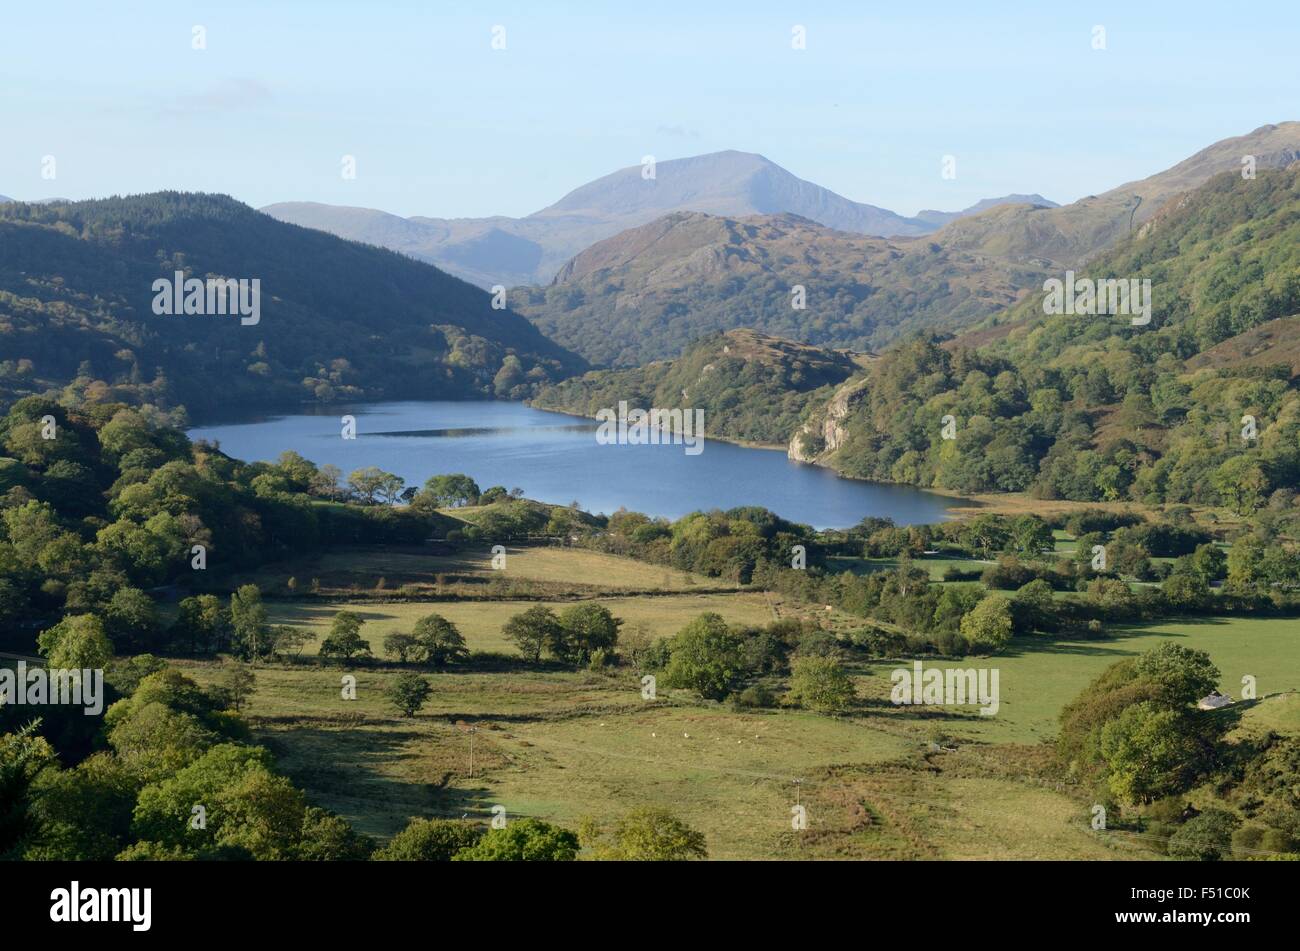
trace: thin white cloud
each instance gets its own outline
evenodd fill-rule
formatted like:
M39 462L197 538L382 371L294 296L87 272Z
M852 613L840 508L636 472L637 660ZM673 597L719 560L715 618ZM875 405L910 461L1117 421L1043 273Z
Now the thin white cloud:
M176 96L163 110L164 114L179 115L207 114L234 111L251 108L270 101L273 97L269 88L258 80L243 78L229 78L219 81L203 91Z
M698 138L700 133L679 124L670 126L664 125L657 126L656 133L664 135L685 138Z

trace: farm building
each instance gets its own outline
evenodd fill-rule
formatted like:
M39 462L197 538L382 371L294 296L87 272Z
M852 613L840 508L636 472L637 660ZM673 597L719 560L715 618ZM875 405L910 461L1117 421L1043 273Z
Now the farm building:
M1230 696L1222 694L1215 690L1205 697L1198 701L1198 709L1205 710L1219 709L1235 702Z

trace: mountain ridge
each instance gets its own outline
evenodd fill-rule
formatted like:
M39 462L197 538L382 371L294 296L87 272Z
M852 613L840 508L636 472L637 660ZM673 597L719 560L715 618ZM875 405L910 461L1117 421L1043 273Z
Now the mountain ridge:
M1010 305L1041 271L994 261L964 251L948 252L923 238L897 241L833 230L796 215L757 215L738 219L679 211L595 244L567 263L550 286L511 289L510 303L550 337L600 366L628 366L672 357L697 337L742 326L811 345L866 351L879 348L909 330L972 322ZM801 302L794 297L795 288L803 288Z
M1293 162L1249 180L1227 171L1162 207L1135 233L1082 268L1080 277L1099 279L1112 274L1153 281L1151 324L1135 328L1127 316L1044 314L1042 291L1028 295L991 325L1006 332L990 336L983 330L947 342L921 335L891 350L820 405L813 404L788 449L791 457L826 465L847 476L949 489L956 492L1029 491L1040 498L1261 507L1265 502L1288 505L1300 478L1300 233L1300 164ZM1258 439L1238 438L1244 415L1258 421ZM955 420L955 437L943 435L944 419Z
M1081 265L1148 223L1169 200L1227 171L1240 171L1242 154L1254 154L1260 171L1291 165L1300 154L1300 123L1288 122L1215 143L1165 171L1068 205L1002 204L954 220L927 236L883 239L837 232L803 219L775 216L715 219L726 224L704 227L701 220L678 212L599 242L565 263L549 286L513 289L512 302L551 337L599 364L625 365L672 356L682 345L701 334L743 325L816 345L877 350L917 330L959 332L994 318L1047 278ZM807 309L792 313L790 296L795 286L805 287Z
M950 222L937 235L948 247L998 255L1021 262L1046 261L1058 267L1077 265L1118 241L1149 220L1170 197L1195 189L1222 172L1241 170L1244 156L1253 155L1259 169L1284 168L1300 159L1300 122L1290 121L1260 127L1248 133L1214 142L1165 170L1056 208L1040 209L1022 205L1006 205Z
M988 198L961 212L925 212L930 218L910 218L874 205L857 202L796 176L760 154L731 150L656 162L651 178L641 165L624 167L573 189L553 203L524 217L442 218L418 215L405 218L374 209L309 202L279 202L260 209L279 219L390 248L431 263L482 287L548 284L567 261L597 242L667 214L688 211L732 217L790 212L837 230L882 237L921 236L958 217L1024 197L1052 204L1038 195Z
M914 218L942 227L954 220L982 213L992 208L1003 205L1024 204L1041 207L1054 208L1061 206L1057 203L1052 201L1035 192L1034 194L1010 194L999 198L983 199L968 207L956 212L946 212L928 209L920 210Z
M18 396L70 385L99 396L186 406L196 411L368 398L454 398L528 395L536 384L586 369L583 360L549 340L516 312L492 309L490 295L433 267L389 251L278 221L224 195L163 192L63 204L6 204L0 207L0 316L0 395ZM259 321L248 327L237 317L160 316L153 311L156 280L171 280L178 270L188 278L258 279L261 289Z

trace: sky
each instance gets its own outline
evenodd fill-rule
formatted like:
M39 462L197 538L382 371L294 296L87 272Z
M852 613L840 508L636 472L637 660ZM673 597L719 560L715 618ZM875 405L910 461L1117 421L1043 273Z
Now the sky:
M521 216L545 207L585 182L626 166L729 149L758 152L795 174L851 198L910 215L921 209L959 210L984 197L1036 192L1063 203L1154 173L1223 138L1300 116L1300 3L1098 2L710 2L532 3L293 0L6 2L0 8L0 193L21 199L82 198L170 189L224 192L256 207L279 201L316 201L438 217ZM954 156L956 177L942 176L943 156ZM794 27L804 27L805 49L793 49ZM355 177L343 177L344 156L354 157Z

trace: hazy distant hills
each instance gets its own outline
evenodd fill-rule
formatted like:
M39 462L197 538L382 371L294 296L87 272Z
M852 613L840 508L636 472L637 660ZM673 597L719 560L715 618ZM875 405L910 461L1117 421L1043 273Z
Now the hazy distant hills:
M67 203L69 199L58 197L51 197L42 199L29 200L28 204L42 204ZM17 203L21 200L7 196L0 195L0 203Z
M933 228L946 213L925 212L913 220L853 202L790 175L760 156L731 152L660 163L650 181L635 167L598 179L526 219L406 219L367 209L293 205L307 229L287 224L223 196L166 193L84 202L0 204L0 390L12 394L65 384L183 401L193 408L398 396L519 398L595 364L629 366L677 356L694 341L744 327L828 350L876 351L919 330L980 331L991 344L1030 319L1043 278L1099 259L1132 275L1144 261L1116 256L1108 249L1131 246L1148 255L1155 244L1124 241L1145 235L1176 211L1234 180L1250 186L1202 214L1207 228L1232 214L1278 215L1264 172L1281 167L1300 172L1300 123L1284 122L1214 144L1161 173L1058 208L1034 194L1024 203L982 202L927 235L869 236L853 229ZM1203 349L1255 326L1245 289L1239 314L1211 301L1230 280L1254 280L1273 317L1291 316L1292 285L1280 288L1276 261L1257 261L1253 278L1237 265L1231 241L1262 247L1248 215L1238 232L1223 238L1213 266L1192 265L1177 284L1190 311L1209 314L1194 325ZM178 268L190 274L262 278L265 297L262 323L250 328L233 321L156 318L149 310L151 281ZM548 277L544 282L509 289L509 311L493 311L484 292L431 266L371 245L378 243L427 261L431 246L447 269L479 274L480 283L513 283L487 266ZM1242 182L1242 156L1253 156L1261 179ZM1277 261L1292 234L1287 232L1267 245ZM344 241L323 231L344 231L364 242Z
M627 167L576 189L555 204L532 215L531 219L552 220L571 218L597 219L621 226L618 230L648 221L672 211L687 210L735 217L756 214L793 213L838 230L883 236L920 234L930 230L927 225L875 206L855 202L793 175L761 155L732 150L658 163L653 180L644 177L642 166Z
M1060 207L1057 203L1051 201L1038 194L1023 195L1015 194L999 198L982 200L964 210L956 212L947 212L932 210L923 210L917 213L916 219L932 224L937 228L957 219L981 213L997 206L1011 204L1023 204L1051 208Z
M987 200L964 212L925 212L926 217L908 218L882 208L853 201L792 174L762 156L733 150L656 163L653 179L645 176L641 165L624 168L573 190L554 204L522 219L498 217L465 219L405 218L370 209L297 202L275 203L262 210L282 220L393 249L430 262L481 286L548 283L567 260L600 240L674 212L691 211L731 217L791 213L840 231L879 236L926 235L947 221L1021 196ZM1040 196L1027 196L1046 205L1052 205Z
M583 360L554 344L517 313L492 309L490 295L433 267L384 250L274 220L224 195L167 192L65 204L4 204L0 214L0 399L69 384L92 400L133 399L184 405L196 412L366 398L524 397L538 384L586 370ZM166 316L153 313L154 281L181 271L188 277L261 280L260 321L245 326L237 316Z
M980 203L926 237L879 239L835 231L794 215L728 218L673 214L599 242L561 268L551 286L512 289L510 302L553 338L599 364L626 365L672 356L688 341L702 334L744 326L822 346L878 349L918 329L960 330L1001 311L1047 276L1081 264L1146 223L1171 196L1182 194L1224 172L1240 172L1243 155L1253 155L1260 170L1290 165L1300 153L1300 123L1287 122L1214 144L1166 171L1059 208L1034 195L1022 196L1033 204ZM791 290L796 284L806 287L806 310L793 308Z

